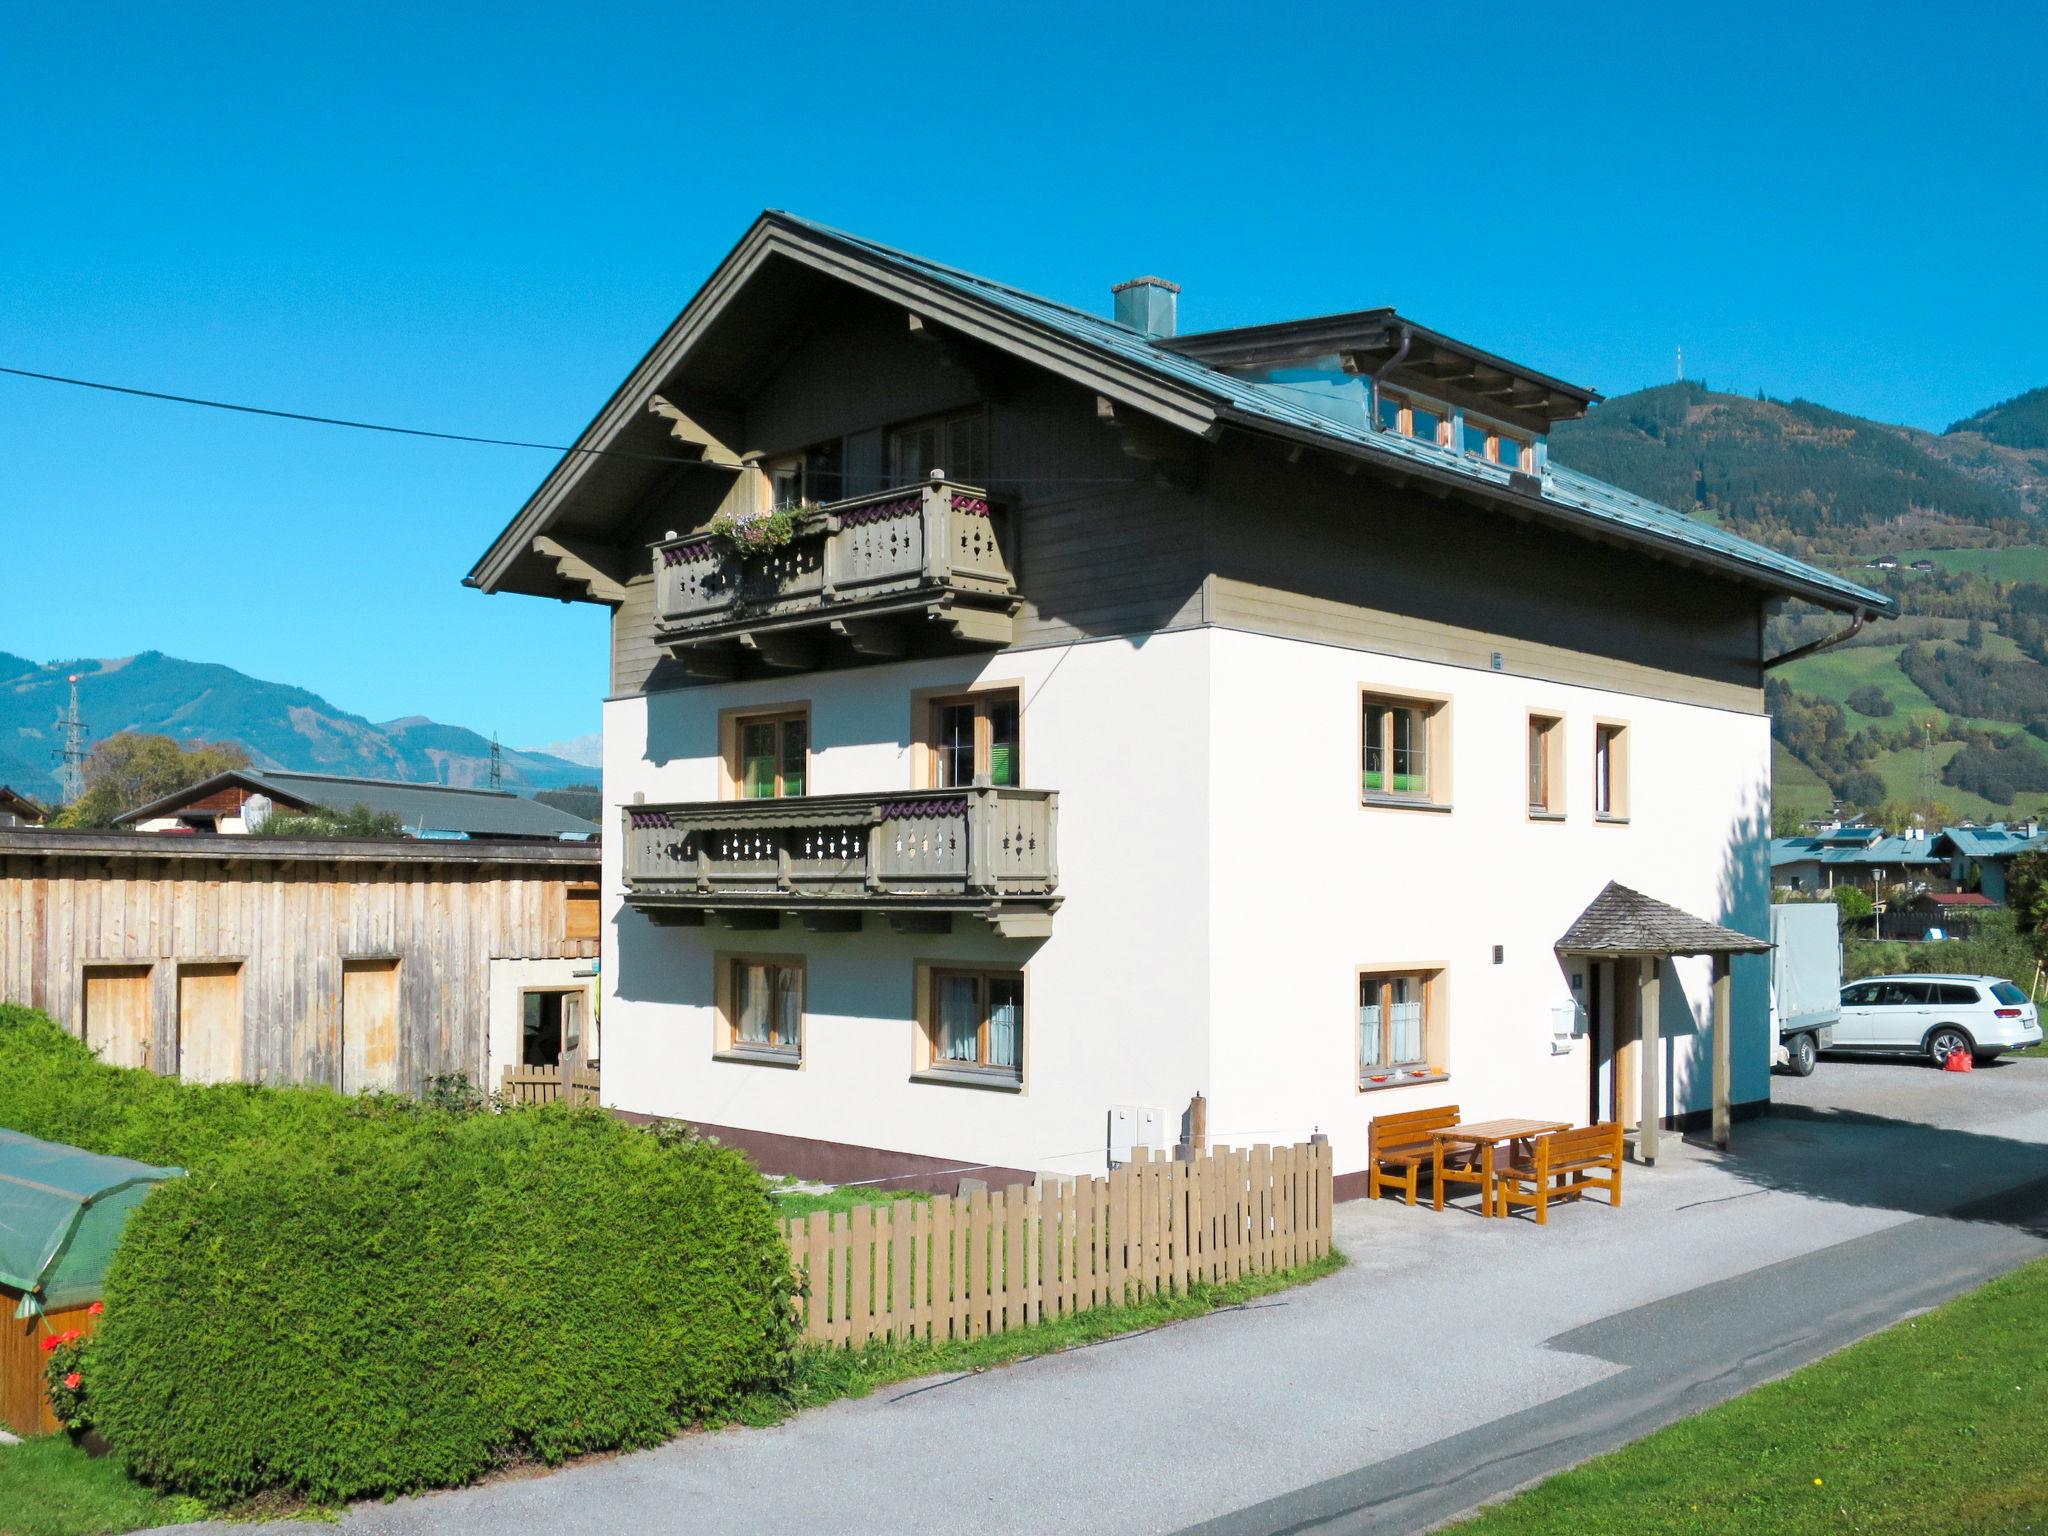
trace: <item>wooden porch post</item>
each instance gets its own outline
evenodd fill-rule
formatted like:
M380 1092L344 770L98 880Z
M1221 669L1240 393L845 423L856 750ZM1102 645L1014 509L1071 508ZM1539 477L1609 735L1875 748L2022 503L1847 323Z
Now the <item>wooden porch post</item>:
M1722 1152L1728 1149L1730 1137L1732 1055L1731 1024L1731 957L1724 953L1713 956L1712 1133L1714 1143Z
M1660 958L1645 956L1639 962L1639 1017L1641 1105L1638 1139L1638 1158L1646 1165L1654 1165L1657 1155L1662 1103L1660 1047Z

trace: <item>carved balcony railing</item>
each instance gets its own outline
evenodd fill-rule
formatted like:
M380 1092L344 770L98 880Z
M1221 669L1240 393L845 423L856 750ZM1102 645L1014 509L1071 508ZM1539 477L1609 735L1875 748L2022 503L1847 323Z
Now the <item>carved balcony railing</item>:
M729 676L749 655L769 667L801 669L816 665L824 649L837 645L874 657L902 656L934 637L952 645L1007 646L1019 600L1012 571L1003 511L979 488L949 481L934 481L831 503L802 516L794 540L778 549L740 555L706 532L654 545L655 623L659 642L689 670L707 676Z
M788 914L821 931L857 930L868 913L879 914L903 931L945 931L956 915L979 919L1009 937L1046 937L1058 901L1056 859L1057 793L977 785L958 789L630 806L625 809L624 868L629 904L664 922L696 925L713 915L733 927L775 927Z

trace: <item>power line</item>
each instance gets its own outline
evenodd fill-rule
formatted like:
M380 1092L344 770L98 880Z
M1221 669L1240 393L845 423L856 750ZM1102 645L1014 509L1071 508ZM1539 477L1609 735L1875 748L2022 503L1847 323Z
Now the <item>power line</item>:
M461 443L672 464L702 464L702 459L668 454L652 454L623 449L560 445L524 440L511 440L328 416L205 398L59 375L0 365L0 375L4 375L135 397L290 421ZM1010 485L1131 484L1144 477L981 476L985 482Z

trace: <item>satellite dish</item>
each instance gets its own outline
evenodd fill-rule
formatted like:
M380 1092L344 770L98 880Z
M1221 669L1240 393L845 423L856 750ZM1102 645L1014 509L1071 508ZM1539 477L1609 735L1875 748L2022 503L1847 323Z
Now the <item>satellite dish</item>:
M267 823L275 809L275 803L271 798L260 793L253 793L245 801L242 808L242 818L247 832L256 833Z

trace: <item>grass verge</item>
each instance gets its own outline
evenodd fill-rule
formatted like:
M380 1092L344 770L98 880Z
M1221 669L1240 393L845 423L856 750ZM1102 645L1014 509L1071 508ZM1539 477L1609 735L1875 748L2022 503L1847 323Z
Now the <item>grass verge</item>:
M741 1422L766 1423L843 1398L858 1398L891 1384L930 1375L980 1372L1028 1358L1040 1357L1148 1331L1233 1308L1328 1275L1343 1267L1344 1257L1335 1250L1325 1257L1289 1270L1251 1276L1223 1284L1196 1285L1185 1292L1115 1307L1098 1308L1004 1333L963 1341L875 1341L859 1349L806 1347L799 1356L794 1380L786 1398L755 1400Z
M127 1477L113 1458L91 1458L62 1434L31 1439L15 1446L0 1447L0 1531L10 1536L95 1536L205 1519L212 1513L201 1500L163 1495Z
M931 1197L924 1192L880 1189L858 1186L839 1186L820 1191L786 1187L799 1183L793 1178L786 1178L780 1186L771 1184L770 1197L777 1215L784 1218L804 1216L816 1211L844 1213L859 1205L885 1205L904 1200L927 1201Z
M1458 1536L1735 1536L1854 1532L1862 1536L2002 1536L2048 1532L2048 1461L2040 1455L2041 1416L2048 1403L2048 1353L2039 1346L2039 1320L2048 1305L2048 1260L2042 1260L1761 1388L1558 1476L1454 1529Z

